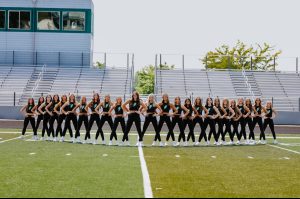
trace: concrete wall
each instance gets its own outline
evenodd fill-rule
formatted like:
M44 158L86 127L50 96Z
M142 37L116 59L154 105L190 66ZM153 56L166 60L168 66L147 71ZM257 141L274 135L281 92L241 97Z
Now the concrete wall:
M279 112L279 114L275 121L275 124L278 125L300 125L300 112ZM24 118L22 114L18 111L22 108L20 107L10 107L6 106L2 107L0 105L0 119L6 119L21 120Z

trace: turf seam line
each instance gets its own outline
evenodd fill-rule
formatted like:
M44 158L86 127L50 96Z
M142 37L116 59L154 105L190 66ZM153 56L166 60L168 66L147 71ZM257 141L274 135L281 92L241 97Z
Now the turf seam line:
M143 179L144 190L145 198L153 198L153 194L151 184L149 173L147 167L146 161L144 155L143 149L140 145L138 148L140 160L141 166L142 171Z
M11 139L10 139L2 141L0 141L0 144L11 141L13 141L21 138L19 136ZM23 138L30 136L28 135Z
M272 145L268 144L268 146L275 148L276 148L287 151L300 155L300 152L288 149L277 146Z

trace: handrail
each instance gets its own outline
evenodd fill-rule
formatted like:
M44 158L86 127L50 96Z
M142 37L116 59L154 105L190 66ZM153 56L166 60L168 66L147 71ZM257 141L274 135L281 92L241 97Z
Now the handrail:
M255 97L254 92L253 92L251 84L250 85L249 80L246 74L246 72L243 68L242 74L245 80L246 85L251 96L253 101L254 101Z
M46 70L46 65L43 65L41 72L40 72L36 82L35 83L35 84L31 92L31 96L33 97L40 83L43 78L44 73Z

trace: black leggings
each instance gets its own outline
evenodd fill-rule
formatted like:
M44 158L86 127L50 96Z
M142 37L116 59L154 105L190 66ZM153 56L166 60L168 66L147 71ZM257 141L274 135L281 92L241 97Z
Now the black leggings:
M175 141L175 135L174 135L172 123L170 117L166 115L164 115L160 117L160 119L158 127L159 132L161 132L164 122L165 123L167 124L169 132L168 132L167 136L166 141L169 141L170 137L172 138L172 141Z
M209 125L210 129L210 130L208 138L209 142L211 140L211 136L213 135L216 142L218 142L218 139L215 126L216 124L215 125L215 120L208 118L206 118L204 122L205 126L205 128L206 130Z
M38 131L40 124L44 117L43 115L38 115L37 121L35 129Z
M193 127L195 128L198 123L199 123L201 130L200 136L199 137L198 142L201 142L204 137L205 142L207 142L207 138L205 125L202 118L197 117L197 119L196 117L193 121Z
M154 141L160 140L158 141L161 142L161 138L160 133L158 130L158 125L157 118L152 115L148 115L145 119L144 125L143 128L143 136L144 136L151 122L153 126L156 134L155 135Z
M85 140L90 139L91 139L90 134L88 132L89 125L88 116L86 115L80 115L78 119L76 135L75 133L75 139L79 137L80 137L80 131L83 124L84 124L86 131Z
M96 122L96 124L99 130L100 119L99 115L95 113L93 113L90 117L88 131L87 129L87 133L89 136L90 138L90 133L92 129L94 122Z
M249 124L248 125L250 131L249 136L249 140L253 139L254 140L255 140L255 136L254 131L253 122L252 118L249 117L245 119L245 125Z
M172 122L172 129L174 130L177 123L180 132L179 134L178 141L179 143L182 139L185 143L186 139L185 134L183 126L183 122L182 118L181 118L177 116L175 117L173 117Z
M233 120L231 121L233 128L232 137L232 141L236 135L237 139L239 139L239 121L235 121Z
M123 133L124 135L126 130L125 119L122 117L116 117L113 124L113 128L112 132L110 136L110 141L114 140L113 139L114 137L117 142L118 138L117 140L117 134L116 132L119 125L120 123L122 128Z
M193 142L195 142L195 138L194 129L193 120L189 119L184 119L183 122L183 133L188 125L189 129L189 133L187 137L187 141L189 141L191 138Z
M247 138L246 131L246 119L242 117L239 121L239 123L241 127L241 130L238 138L239 142L243 136L244 140L248 139Z
M261 117L257 117L253 119L253 131L254 131L257 124L259 125L260 131L260 140L262 139L266 140L264 130L263 121Z
M222 141L226 142L225 141L225 137L228 132L229 134L230 140L233 142L234 137L232 133L232 129L231 128L232 124L231 120L227 119L223 119L223 123L225 126L225 131L223 131L222 137Z
M67 131L68 130L70 134L70 137L73 138L73 131L71 126L71 122L72 122L76 132L77 128L77 118L75 114L70 114L66 116L65 126L63 132L63 136L65 136Z
M56 136L57 138L59 133L61 138L62 136L63 138L63 134L62 125L63 123L66 118L66 115L62 114L60 116L59 114L58 121L56 132Z
M107 115L103 115L100 120L100 121L96 135L95 139L98 140L100 134L103 142L105 139L104 134L102 129L104 124L106 123L104 122L108 122L109 125L111 129L112 132L113 128L113 121L111 116Z
M54 113L53 116L52 115L49 121L49 130L48 137L49 135L49 138L52 133L52 137L56 137L55 136L54 124L56 119L58 125L59 116L58 115Z
M273 119L267 118L266 120L265 118L264 125L264 132L267 128L267 126L269 126L271 130L274 140L276 140L276 135L275 130L274 123Z
M218 126L217 138L219 141L220 137L221 136L224 134L224 124L223 119L217 118L215 121Z
M46 132L49 137L49 126L48 126L50 119L50 115L47 113L45 113L43 118L43 122L42 137L46 136L45 135Z
M126 130L122 140L123 142L125 141L129 141L129 137L128 136L133 124L134 122L139 136L139 141L141 142L143 141L143 137L141 129L141 122L140 115L135 113L133 113L129 115L128 118Z
M23 137L25 135L29 122L31 125L33 130L34 136L37 136L36 126L35 125L35 118L30 116L28 118L27 116L24 120L24 124L22 132Z

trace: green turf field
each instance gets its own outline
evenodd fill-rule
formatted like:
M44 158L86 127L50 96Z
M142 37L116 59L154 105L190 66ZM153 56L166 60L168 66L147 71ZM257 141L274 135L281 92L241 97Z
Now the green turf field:
M157 147L147 147L143 148L150 178L154 197L300 197L300 135L280 135L284 137L277 140L281 143L276 148L271 145L220 147L167 147L163 148ZM20 135L4 130L0 134L0 151L1 155L0 170L0 197L118 197L125 198L132 197L136 198L144 197L143 176L137 147L115 147L86 145L66 143L36 142L20 140L12 140ZM145 145L151 145L153 136L146 136ZM136 134L130 137L133 146L136 140ZM31 135L25 139L31 139ZM283 150L287 149L295 152Z

